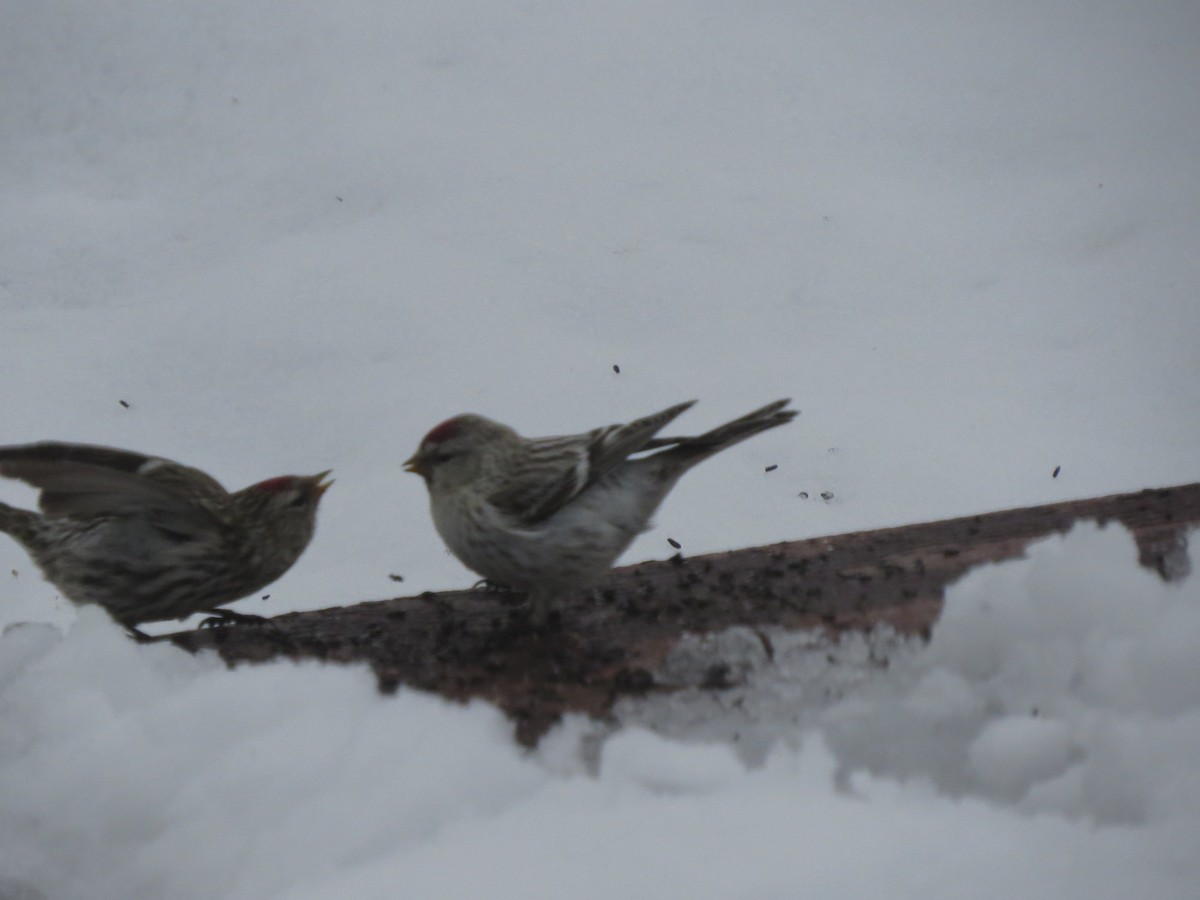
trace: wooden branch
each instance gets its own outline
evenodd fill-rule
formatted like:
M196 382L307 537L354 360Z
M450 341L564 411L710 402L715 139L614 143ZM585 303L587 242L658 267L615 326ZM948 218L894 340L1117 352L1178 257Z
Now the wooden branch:
M231 665L285 657L371 665L384 692L405 684L463 701L479 697L495 703L514 719L518 739L530 746L567 711L605 717L618 696L655 689L653 672L682 634L714 632L735 626L825 629L834 633L888 623L902 633L927 635L940 611L945 587L976 565L1020 556L1031 541L1068 529L1079 519L1118 520L1135 534L1141 562L1170 580L1187 575L1186 530L1200 522L1200 483L779 544L689 558L682 556L615 569L599 587L561 606L545 632L531 632L522 596L488 591L451 591L278 616L264 625L236 625L163 636L191 652L214 648ZM706 686L722 687L716 674Z

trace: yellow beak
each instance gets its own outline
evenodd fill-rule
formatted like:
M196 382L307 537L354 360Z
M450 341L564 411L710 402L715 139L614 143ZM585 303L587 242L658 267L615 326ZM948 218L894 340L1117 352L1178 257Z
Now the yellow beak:
M312 477L314 484L314 490L318 499L333 485L334 481L333 479L324 480L330 475L333 470L326 470Z
M428 477L430 471L427 463L420 459L418 455L415 455L403 463L405 471L417 474L424 478Z

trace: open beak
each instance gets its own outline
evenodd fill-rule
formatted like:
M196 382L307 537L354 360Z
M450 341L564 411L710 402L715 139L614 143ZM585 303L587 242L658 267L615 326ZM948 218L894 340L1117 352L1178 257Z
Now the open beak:
M334 480L330 478L326 480L329 475L331 474L332 470L326 470L312 477L314 485L314 490L318 499L333 485Z
M430 471L427 463L420 459L418 455L414 454L414 456L407 460L403 465L405 471L417 474L424 478L428 477Z

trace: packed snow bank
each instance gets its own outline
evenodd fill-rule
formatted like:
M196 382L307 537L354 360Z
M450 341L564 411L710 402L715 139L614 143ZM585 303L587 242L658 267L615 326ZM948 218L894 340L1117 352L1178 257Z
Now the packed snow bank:
M975 569L950 590L943 614L927 645L885 629L833 639L819 634L774 632L762 636L744 628L683 641L661 670L659 680L697 683L696 667L721 664L739 686L724 692L694 690L622 703L617 712L622 723L644 725L676 737L730 741L746 761L761 760L777 742L816 727L825 734L844 774L861 770L902 779L927 779L948 795L974 794L1030 812L1044 811L1108 822L1139 822L1200 807L1200 626L1200 581L1168 586L1135 564L1136 552L1127 532L1118 527L1101 529L1089 522L1067 537L1034 544L1026 560ZM768 661L763 636L774 652Z
M971 793L1030 813L1045 811L1109 822L1143 822L1195 816L1200 807L1200 603L1200 579L1169 586L1134 564L1136 552L1125 530L1084 525L1066 539L1036 544L1026 561L978 569L955 586L928 648L904 660L894 671L830 711L821 722L842 764L896 776L928 778L947 794Z
M85 609L65 633L46 625L12 626L0 642L0 896L88 897L544 897L745 897L885 893L891 896L1189 896L1200 875L1196 852L1200 821L1200 580L1169 587L1136 567L1127 533L1088 525L1032 548L1029 558L976 571L951 590L943 619L926 646L872 636L831 643L814 636L776 637L776 664L749 661L744 687L720 694L682 696L622 713L645 724L611 732L577 718L564 724L532 755L516 749L508 722L486 705L458 706L408 690L381 697L365 668L279 662L229 671L214 658L130 642L99 610ZM714 652L750 657L752 642L732 640ZM736 747L758 734L762 750L753 764Z

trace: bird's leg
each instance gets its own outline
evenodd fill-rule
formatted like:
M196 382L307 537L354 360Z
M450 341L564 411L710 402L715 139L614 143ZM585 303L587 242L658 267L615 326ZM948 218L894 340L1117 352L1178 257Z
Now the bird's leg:
M224 627L232 624L248 625L263 625L270 622L270 618L258 615L241 613L223 608L204 610L212 615L198 623L200 628Z
M487 578L483 578L473 584L470 591L482 591L488 593L513 593L515 589L509 586Z
M174 638L174 633L166 633L155 635L148 634L133 626L125 625L125 629L128 636L139 644L160 643L170 641Z

